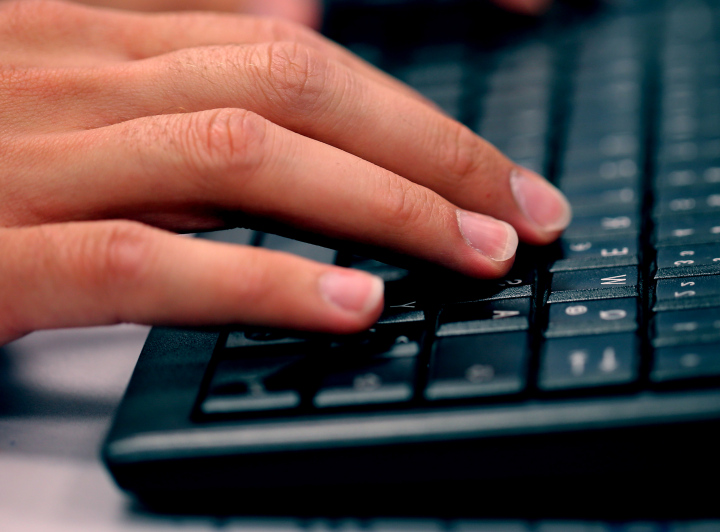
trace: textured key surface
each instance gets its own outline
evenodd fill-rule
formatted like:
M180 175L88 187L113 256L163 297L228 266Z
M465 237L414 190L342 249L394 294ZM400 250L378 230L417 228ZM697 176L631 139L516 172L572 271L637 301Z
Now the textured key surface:
M437 335L442 336L500 331L524 330L529 328L530 313L532 304L530 298L514 298L510 299L485 301L472 303L461 303L444 307L440 313Z
M651 379L656 382L662 382L692 378L709 377L720 377L720 341L714 343L683 346L662 347L656 350L655 357L651 374Z
M538 386L544 390L554 390L626 384L633 382L637 377L639 359L637 353L637 338L632 334L594 336L590 342L587 338L579 337L547 340L541 356Z
M428 399L443 399L482 396L513 393L521 391L525 385L528 357L527 336L523 333L507 333L501 334L457 336L439 339L435 344L430 364L429 382L425 394Z
M550 305L548 326L545 335L550 337L632 331L638 328L638 298L618 298L608 300L588 301L580 303L559 303Z

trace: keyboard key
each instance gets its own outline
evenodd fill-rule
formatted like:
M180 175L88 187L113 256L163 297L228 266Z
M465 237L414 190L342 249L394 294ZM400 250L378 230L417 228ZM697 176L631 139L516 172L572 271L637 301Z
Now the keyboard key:
M430 400L488 396L517 393L523 390L526 380L527 366L529 355L527 334L523 333L513 333L473 335L439 338L434 345L430 363L429 381L424 396Z
M664 278L689 276L712 273L720 273L720 243L718 244L692 244L685 246L679 246L665 247L658 249L657 258L657 270L654 278Z
M637 380L639 360L637 353L637 340L634 334L624 333L611 335L593 336L592 340L582 337L551 339L547 341L541 355L539 380L538 385L540 389L545 391L629 384Z
M677 380L696 378L720 377L720 342L686 346L673 346L656 348L653 366L650 377L652 381L660 383Z
M242 358L227 358L220 361L214 371L208 393L201 405L202 412L206 414L226 414L288 409L297 408L300 403L300 395L293 385L283 378L274 378L290 367L299 364L302 359L300 355L272 355L280 351L270 348L248 348L242 351ZM298 374L296 385L303 381Z
M615 299L590 301L574 303L558 303L550 305L548 326L545 336L552 337L620 332L628 332L636 330L638 326L637 298L619 298Z
M216 231L199 233L195 236L198 238L219 242L236 244L241 245L251 245L251 244L256 233L250 229L240 228L231 229Z
M638 267L621 267L619 268L606 268L556 272L552 275L550 296L547 302L554 303L576 301L591 299L602 299L627 296L638 296Z
M618 238L601 240L592 238L575 240L562 238L560 242L560 251L557 258L552 264L550 270L551 272L593 268L598 268L618 266L631 266L639 264L638 249L638 239L631 237Z
M655 217L678 214L690 214L720 211L720 193L716 190L711 193L702 194L685 195L676 193L670 194L661 194L656 199L656 204L653 213Z
M227 349L252 346L268 346L282 344L289 344L306 342L310 340L312 336L311 334L304 334L297 331L287 331L280 329L263 328L259 327L255 328L247 328L243 331L233 331L229 333L225 345Z
M379 324L402 323L422 322L425 318L424 306L420 296L426 291L422 289L421 280L417 278L408 277L398 281L385 282L385 306L382 314L377 323Z
M705 308L699 309L658 312L652 321L654 336L657 344L658 340L673 339L680 341L694 338L720 335L720 308Z
M262 244L263 248L291 253L318 262L329 264L334 264L337 253L337 251L324 247L299 241L273 234L267 234L263 235Z
M640 221L636 212L626 212L628 213L609 216L587 216L575 217L564 233L564 237L570 239L580 239L584 238L603 239L612 239L621 236L638 236L640 229Z
M654 311L665 310L711 306L720 303L720 276L700 276L658 280L656 285Z
M660 246L669 245L685 245L697 243L707 243L720 242L720 218L716 215L699 214L694 215L663 217L658 220L656 225L655 236L656 243Z
M446 336L490 332L525 330L529 328L529 319L531 308L531 298L514 298L513 299L495 300L470 303L463 303L445 306L440 312L437 336Z
M467 277L450 274L433 280L432 285L440 300L444 302L469 302L485 300L497 300L532 296L535 282L535 273L532 268L534 262L532 258L519 253L514 267L506 277L498 280L474 280Z
M567 193L566 195L572 207L574 215L581 216L602 215L606 217L616 214L621 215L628 213L638 213L641 197L638 187L629 187L606 189L600 191L577 193Z
M389 357L362 357L350 357L342 362L341 367L335 369L323 378L319 390L313 400L313 404L318 408L342 406L355 406L371 404L404 402L412 399L415 376L416 360L414 356L397 358ZM335 357L346 356L339 353Z

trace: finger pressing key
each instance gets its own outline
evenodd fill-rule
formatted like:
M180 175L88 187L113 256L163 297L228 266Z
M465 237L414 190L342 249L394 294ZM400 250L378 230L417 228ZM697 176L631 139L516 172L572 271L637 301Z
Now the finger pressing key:
M511 267L518 238L512 226L487 216L462 210L431 190L341 150L282 128L255 114L237 108L196 113L145 118L95 130L49 137L24 150L24 157L36 160L32 173L26 176L23 187L7 189L9 194L22 196L21 204L35 206L28 212L16 212L14 224L21 225L69 220L128 217L178 230L191 230L221 225L224 217L240 211L251 216L282 221L293 226L338 238L386 248L431 261L475 277L498 277Z
M534 244L544 244L556 239L570 220L570 208L562 194L540 176L515 165L491 145L460 124L419 101L366 78L309 48L291 42L262 45L190 49L143 61L115 73L116 84L97 88L105 94L97 97L104 122L165 113L170 109L196 111L226 107L239 107L253 111L273 122L303 135L337 147L436 192L463 209L486 214L514 225L521 239ZM119 108L116 102L132 102ZM116 118L112 117L114 107L118 109Z

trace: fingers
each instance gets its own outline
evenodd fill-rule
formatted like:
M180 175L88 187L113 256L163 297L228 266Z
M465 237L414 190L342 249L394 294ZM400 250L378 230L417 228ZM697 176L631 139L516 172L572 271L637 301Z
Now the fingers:
M255 114L243 110L227 109L190 114L145 118L109 127L53 139L38 148L37 159L44 161L25 179L25 188L9 192L24 195L21 202L32 213L42 213L43 218L24 217L23 223L42 223L78 218L109 218L123 216L175 229L218 226L222 217L238 211L257 217L270 218L333 237L393 249L477 277L496 277L507 272L512 263L517 242L516 233L509 225L481 215L463 211L437 194L341 150L284 129Z
M537 175L516 166L492 146L463 126L419 102L371 81L308 48L292 43L276 43L271 45L193 49L150 60L108 89L107 101L133 101L133 109L123 111L139 116L160 114L169 108L195 111L225 107L239 107L251 110L284 127L347 151L436 192L466 210L485 213L513 224L522 239L534 244L543 244L554 240L570 221L570 211L567 202L557 190Z
M0 287L0 344L37 329L129 322L152 324L201 325L243 323L340 333L356 332L370 326L382 310L382 281L367 274L316 263L290 255L264 250L189 239L130 222L95 222L40 226L29 228L0 230L0 251L4 257Z
M391 76L367 63L337 44L310 30L299 25L276 19L252 17L235 17L205 13L188 14L163 14L152 16L125 15L122 19L107 16L103 17L103 24L116 28L119 33L114 42L132 59L148 58L187 48L216 45L269 43L278 41L300 44L316 50L326 57L346 66L359 74L407 95L426 102L425 98ZM263 11L272 9L273 3L267 4L260 0ZM294 0L283 0L290 3Z

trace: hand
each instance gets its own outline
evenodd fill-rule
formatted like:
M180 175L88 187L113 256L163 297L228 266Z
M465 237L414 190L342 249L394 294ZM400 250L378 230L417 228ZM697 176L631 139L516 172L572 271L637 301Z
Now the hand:
M195 325L239 322L336 332L352 332L370 326L382 310L382 284L372 276L269 251L194 240L170 234L223 227L238 213L278 221L334 237L397 250L475 277L501 276L511 267L518 238L540 245L554 240L569 222L570 210L562 195L542 178L517 166L472 132L434 109L413 91L311 31L289 23L236 15L202 14L144 14L96 9L58 2L25 0L0 3L0 187L3 197L0 225L0 343L36 329L121 322Z

